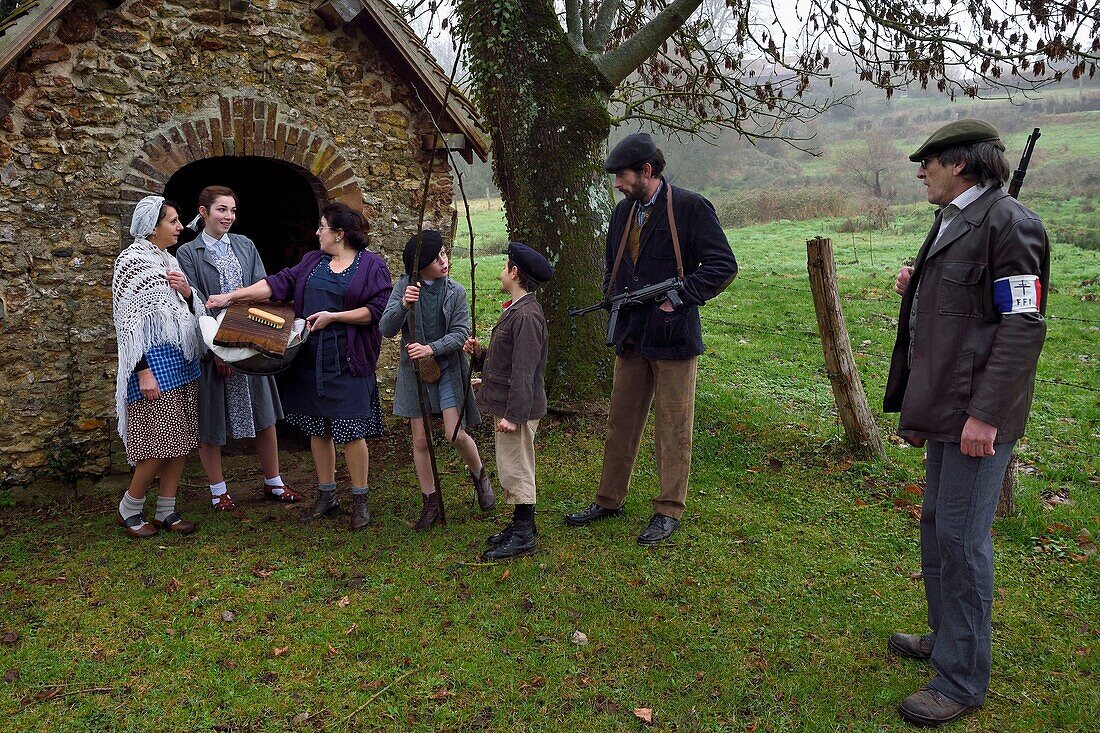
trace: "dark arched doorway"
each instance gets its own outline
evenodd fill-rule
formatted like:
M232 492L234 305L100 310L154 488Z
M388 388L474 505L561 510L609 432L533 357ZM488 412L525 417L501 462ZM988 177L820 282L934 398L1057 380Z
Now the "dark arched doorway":
M304 170L280 161L261 157L216 157L196 161L178 169L165 186L164 197L178 203L182 221L188 222L197 214L197 200L199 192L208 185L223 185L233 189L240 199L236 221L231 231L249 237L257 246L269 274L298 262L305 252L317 246L316 231L319 209L324 193L324 186ZM186 229L178 240L183 244L198 235Z

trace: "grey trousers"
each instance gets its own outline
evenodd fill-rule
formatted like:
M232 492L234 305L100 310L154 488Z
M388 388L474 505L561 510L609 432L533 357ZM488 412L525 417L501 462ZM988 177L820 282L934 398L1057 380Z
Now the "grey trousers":
M935 637L931 663L937 675L930 685L939 693L957 702L973 706L983 705L989 685L991 658L991 615L994 585L991 528L998 502L1002 483L1015 441L995 444L995 456L976 458L962 454L959 443L929 441L926 456L926 483L920 524L922 567L928 611L928 623Z

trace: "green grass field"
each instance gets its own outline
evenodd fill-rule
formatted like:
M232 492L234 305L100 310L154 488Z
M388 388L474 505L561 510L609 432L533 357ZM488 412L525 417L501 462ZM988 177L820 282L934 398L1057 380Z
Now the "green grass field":
M16 731L641 731L634 709L652 709L652 729L670 731L903 731L895 705L931 677L928 667L887 655L884 641L893 630L922 630L924 619L916 520L922 472L920 451L890 441L884 463L852 461L842 447L806 282L805 240L815 234L833 238L850 334L873 408L880 402L898 306L890 287L898 264L914 253L930 220L925 206L903 215L887 233L837 234L836 221L782 222L729 232L742 274L703 314L707 352L700 361L692 486L685 523L670 544L646 550L633 543L650 514L657 476L649 448L643 449L625 517L578 531L565 528L560 515L590 501L598 475L604 426L599 418L545 419L538 440L540 554L506 565L480 565L476 556L506 513L480 516L454 451L439 452L450 525L419 536L410 529L418 504L405 427L372 446L373 527L353 536L338 522L304 526L293 509L261 503L256 461L247 455L229 459L229 479L242 510L233 515L211 513L197 460L189 464L183 493L185 514L201 522L197 535L130 542L113 524L113 511L127 477L105 479L76 501L19 496L19 506L0 510L0 729ZM986 708L954 729L972 731L1096 731L1100 706L1100 567L1093 538L1100 532L1100 387L1096 346L1100 323L1100 253L1054 243L1050 328L1028 437L1018 448L1023 464L1017 514L995 524L997 561L992 688ZM500 308L494 285L501 257L478 260L478 319L483 339ZM311 488L309 454L284 453L284 475L297 486ZM475 437L491 453L491 435L481 429ZM576 630L588 636L585 646L570 641ZM887 434L895 419L879 416Z

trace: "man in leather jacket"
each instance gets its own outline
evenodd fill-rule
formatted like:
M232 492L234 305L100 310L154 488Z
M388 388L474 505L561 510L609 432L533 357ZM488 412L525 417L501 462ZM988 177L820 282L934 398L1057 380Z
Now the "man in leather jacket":
M917 446L927 443L926 483L920 524L922 564L930 634L893 634L887 646L896 655L930 661L936 677L900 704L902 718L919 725L939 725L958 718L984 704L990 677L993 559L990 532L1003 479L1015 442L1022 436L1033 395L1036 366L1046 333L1045 310L1049 271L1049 243L1041 220L1002 189L1010 170L999 135L991 125L978 120L959 120L938 129L909 159L919 164L916 176L926 184L928 201L939 207L936 220L912 267L902 267L894 287L903 298L884 402L885 412L900 412L899 435Z
M648 133L630 134L613 149L604 169L615 176L615 187L626 196L614 209L606 241L605 293L608 297L679 277L679 306L667 299L623 308L614 335L616 358L602 474L596 500L588 508L565 516L569 526L580 526L621 513L651 403L655 404L654 426L660 494L653 502L654 515L637 541L645 546L666 540L676 530L684 510L690 468L697 358L703 351L699 307L722 291L736 276L737 263L711 203L694 192L672 186L661 177L665 158Z

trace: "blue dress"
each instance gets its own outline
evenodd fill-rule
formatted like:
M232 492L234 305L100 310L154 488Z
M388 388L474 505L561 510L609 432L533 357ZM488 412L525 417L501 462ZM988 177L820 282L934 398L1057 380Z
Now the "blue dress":
M363 438L376 438L383 434L382 416L375 376L354 377L348 368L347 329L341 324L332 324L321 330L312 332L288 370L280 376L279 385L286 421L312 436L331 435L335 443L346 443ZM350 267L337 274L330 269L331 257L323 256L308 279L305 288L303 312L307 315L322 311L342 312L345 291L360 263L359 254Z

